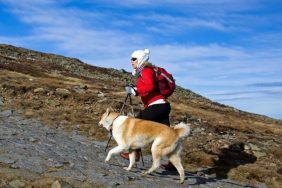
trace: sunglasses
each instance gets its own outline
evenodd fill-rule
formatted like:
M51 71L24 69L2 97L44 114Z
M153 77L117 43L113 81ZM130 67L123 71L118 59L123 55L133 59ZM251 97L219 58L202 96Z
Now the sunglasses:
M131 61L136 61L138 59L136 58L131 58Z

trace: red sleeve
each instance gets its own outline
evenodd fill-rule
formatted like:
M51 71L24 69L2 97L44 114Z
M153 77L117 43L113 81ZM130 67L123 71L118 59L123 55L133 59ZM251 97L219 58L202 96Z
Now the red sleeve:
M154 91L154 71L150 68L144 68L141 73L141 77L140 75L137 82L137 91L140 97L141 95L141 97L145 96Z

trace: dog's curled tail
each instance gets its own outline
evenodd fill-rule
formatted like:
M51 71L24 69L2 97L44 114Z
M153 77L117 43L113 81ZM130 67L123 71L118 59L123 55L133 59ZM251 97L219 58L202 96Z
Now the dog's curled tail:
M178 124L174 127L174 131L175 130L177 134L180 139L183 138L183 139L189 136L191 131L190 124L186 124L182 122Z

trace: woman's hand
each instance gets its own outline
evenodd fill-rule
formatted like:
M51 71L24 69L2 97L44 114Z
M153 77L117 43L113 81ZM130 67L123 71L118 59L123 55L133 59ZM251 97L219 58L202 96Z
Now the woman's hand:
M129 94L131 95L138 96L137 88L131 85L126 85L125 87L125 91Z

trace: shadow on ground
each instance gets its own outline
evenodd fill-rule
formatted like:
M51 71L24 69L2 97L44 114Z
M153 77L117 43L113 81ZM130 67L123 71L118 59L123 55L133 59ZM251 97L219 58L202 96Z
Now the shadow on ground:
M244 143L235 143L231 145L230 144L229 148L225 148L221 149L220 154L211 153L218 156L218 160L214 161L215 166L214 167L207 170L208 175L209 174L215 174L217 178L222 179L227 179L228 177L228 173L233 169L238 167L238 166L256 162L257 158L252 154L246 153L244 150Z
M188 181L189 179L189 186L195 186L195 187L203 185L211 186L222 185L224 184L224 186L229 187L237 187L252 188L252 186L242 184L231 180L225 179L221 179L213 177L208 177L206 173L206 177L201 177L194 173L193 173L186 171L185 172L185 181ZM178 177L179 175L177 171L164 171L162 172L158 172L150 176L154 176L162 178L171 178L176 181L178 180Z

